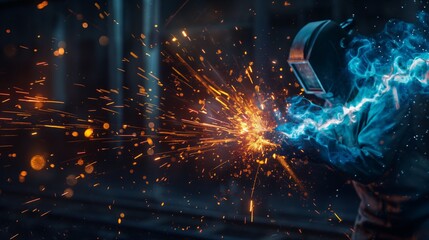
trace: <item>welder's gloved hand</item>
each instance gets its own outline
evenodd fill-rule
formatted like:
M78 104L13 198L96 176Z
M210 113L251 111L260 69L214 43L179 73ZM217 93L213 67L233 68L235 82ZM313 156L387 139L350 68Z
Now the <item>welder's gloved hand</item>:
M296 155L302 151L294 144L291 144L288 139L286 135L280 131L278 131L274 130L274 131L267 132L264 134L264 138L275 144L279 146L276 150L276 153L287 156Z
M313 137L305 137L297 141L296 140L297 147L310 162L324 164L329 164L329 159L328 146L323 143L320 139Z
M317 163L329 164L328 144L332 144L333 140L328 137L321 134L314 136L305 135L295 138L288 138L285 134L280 131L274 131L266 134L265 137L271 141L279 145L280 147L279 153L286 156L293 157L301 159L308 159L310 162Z

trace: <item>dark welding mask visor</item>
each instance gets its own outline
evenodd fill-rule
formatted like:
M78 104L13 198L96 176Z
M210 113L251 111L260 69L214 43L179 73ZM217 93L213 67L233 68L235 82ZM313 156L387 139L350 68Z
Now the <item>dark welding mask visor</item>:
M326 20L309 23L300 30L294 39L291 47L288 62L301 85L307 94L316 94L320 95L327 94L339 97L349 94L351 88L351 84L343 74L346 69L344 43L348 40L349 32L346 31L352 21L350 20L340 25L330 20Z

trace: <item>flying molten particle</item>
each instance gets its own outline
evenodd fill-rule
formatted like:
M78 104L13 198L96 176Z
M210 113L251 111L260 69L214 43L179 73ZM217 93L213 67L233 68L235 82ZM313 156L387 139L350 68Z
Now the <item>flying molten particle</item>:
M37 171L38 171L42 170L45 166L46 165L46 161L43 156L39 155L36 155L32 157L30 161L31 168Z
M84 135L85 137L90 138L91 137L93 133L93 129L91 128L89 128L85 130Z

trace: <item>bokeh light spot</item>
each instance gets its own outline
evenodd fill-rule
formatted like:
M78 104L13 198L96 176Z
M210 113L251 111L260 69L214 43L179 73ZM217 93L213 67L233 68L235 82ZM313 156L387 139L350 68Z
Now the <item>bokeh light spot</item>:
M93 129L91 128L89 128L85 130L84 135L85 137L90 138L91 137L93 133Z
M46 161L43 156L39 155L36 155L32 157L30 161L31 168L38 171L43 169L46 164Z

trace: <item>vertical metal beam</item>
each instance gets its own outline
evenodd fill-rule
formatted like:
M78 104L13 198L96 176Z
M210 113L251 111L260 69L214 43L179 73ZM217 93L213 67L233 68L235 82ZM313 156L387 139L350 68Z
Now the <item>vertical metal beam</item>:
M145 36L145 46L143 46L143 61L144 69L149 76L148 76L150 80L146 80L144 85L149 95L146 106L145 112L146 116L145 127L148 127L149 123L154 124L156 129L158 125L158 118L159 112L157 109L159 105L159 99L160 91L157 78L161 77L160 76L160 42L158 29L160 29L160 10L161 0L143 0L143 13L142 17L143 25L143 33Z
M53 99L60 101L66 101L66 93L67 95L66 86L66 67L65 60L63 55L56 56L52 55L53 59L54 67L52 70L53 90ZM61 47L67 50L66 45L65 38L65 20L63 15L59 14L56 19L56 23L53 37L55 38L54 46L53 47L53 51L57 51ZM63 104L58 107L64 107Z
M123 9L123 0L110 0L109 5L110 12L112 16L113 23L109 24L109 45L108 50L109 62L108 64L109 68L108 83L108 87L111 89L117 90L119 94L112 94L114 103L114 106L122 106L123 104L123 83L124 77L122 72L117 69L123 69L123 64L122 60L123 56L123 30L124 26ZM123 121L123 109L120 107L114 109L118 114L110 118L111 125L115 128L112 129L118 129L122 127Z
M154 77L159 78L160 76L160 43L159 39L160 23L160 4L161 0L142 0L143 11L142 18L142 31L145 36L142 57L143 55L143 67L149 80L145 79L143 85L145 88L148 95L145 102L144 113L145 118L143 122L144 126L147 130L146 133L150 135L156 136L156 130L159 126L159 111L158 111L160 92L158 82ZM157 176L158 168L153 165L155 164L147 164L145 167L149 177L153 178ZM152 196L159 197L161 196L163 191L161 186L157 184L152 184L151 187ZM152 151L157 152L156 148ZM150 148L156 147L156 142L154 146Z

